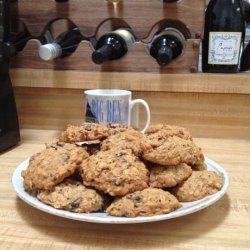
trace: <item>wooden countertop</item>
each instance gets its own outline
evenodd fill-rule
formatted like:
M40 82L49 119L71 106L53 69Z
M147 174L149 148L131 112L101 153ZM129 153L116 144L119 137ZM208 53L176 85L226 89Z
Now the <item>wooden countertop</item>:
M223 166L230 176L230 184L227 194L220 200L211 206L201 211L180 218L147 224L121 225L107 225L86 223L60 218L40 211L28 205L17 197L11 185L11 176L17 165L30 156L43 148L43 142L57 134L57 131L39 130L21 130L22 142L16 147L0 155L0 232L0 249L169 249L249 249L250 243L250 197L249 193L250 187L250 171L249 167L250 157L250 141L245 140L211 139L200 138L195 141L203 148L205 155Z

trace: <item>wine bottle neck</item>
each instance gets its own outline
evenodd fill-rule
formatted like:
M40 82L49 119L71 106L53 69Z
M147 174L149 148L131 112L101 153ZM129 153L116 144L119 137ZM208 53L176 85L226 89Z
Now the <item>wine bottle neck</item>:
M92 59L94 63L99 64L103 63L105 61L109 60L111 55L112 55L113 49L112 51L112 46L108 44L106 44L104 45L95 51L94 51L92 55Z
M56 43L51 43L49 44L43 45L39 47L39 56L44 60L51 60L60 57L62 53L62 49L60 45Z
M167 46L162 46L158 51L157 56L156 54L156 59L159 65L166 65L170 63L173 58L173 52L171 48Z

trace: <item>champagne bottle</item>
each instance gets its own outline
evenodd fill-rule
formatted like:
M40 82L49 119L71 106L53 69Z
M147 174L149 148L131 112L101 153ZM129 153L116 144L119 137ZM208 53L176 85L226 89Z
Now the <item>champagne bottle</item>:
M244 50L242 54L240 69L242 71L246 71L250 70L250 41Z
M163 30L159 31L161 32L156 33L152 40L148 45L150 53L151 56L156 59L157 63L162 66L168 64L174 59L180 55L184 49L186 45L186 41L185 37L182 33L182 32L176 29L177 28L168 27Z
M245 25L243 9L241 0L211 0L208 5L206 10L205 17L205 24L204 37L202 45L202 66L203 72L224 73L231 73L238 72L240 67L239 63L245 34Z
M100 38L97 42L95 48L95 50L92 55L92 59L94 63L99 64L103 63L105 61L110 60L114 60L120 58L126 54L128 50L128 48L134 44L135 40L135 38L130 28L119 28L100 37Z
M250 23L250 0L243 0L243 5L244 9L245 19L248 24Z
M71 29L62 33L51 43L46 44L39 47L39 51L38 52L41 59L48 61L46 60L51 60L57 58L63 58L71 55L77 48L79 44L84 38L80 32L78 28L75 27Z

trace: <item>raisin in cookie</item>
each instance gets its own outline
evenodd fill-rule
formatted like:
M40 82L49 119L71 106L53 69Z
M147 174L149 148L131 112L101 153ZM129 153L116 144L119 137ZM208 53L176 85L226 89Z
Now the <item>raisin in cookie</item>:
M98 211L102 211L104 206L104 198L96 191L92 189L85 187L82 183L72 180L68 180L62 183L55 187L53 191L42 190L38 192L37 198L44 203L48 204L56 208L79 213L84 212L86 213Z
M140 132L135 130L130 129L124 132L115 134L110 136L105 140L102 142L101 146L101 150L107 151L108 150L117 149L115 150L131 149L136 156L138 156L142 155L143 151L144 151L150 148L150 144L146 136Z
M67 177L74 173L76 169L81 163L85 159L89 156L85 149L72 144L58 143L54 144L50 144L46 149L35 155L30 159L28 167L26 170L21 173L24 179L24 186L25 190L30 191L35 191L41 189L50 190L56 185L61 182Z
M195 201L203 198L209 195L215 194L217 192L222 188L223 182L222 177L217 173L213 171L193 171L192 174L187 180L180 184L171 191L177 198L178 200L182 202L186 202Z
M193 141L184 139L177 137L170 137L166 139L159 138L160 143L156 141L156 143L151 141L151 147L147 150L144 151L143 156L144 159L157 164L164 165L177 165L181 163L185 163L189 165L203 165L204 160L204 156L201 150Z
M127 195L121 198L117 198L107 209L106 212L114 216L136 217L137 216L148 216L159 215L169 213L173 211L181 206L177 199L172 195L169 192L154 188L148 188L141 191L138 191Z
M59 141L64 142L70 143L86 141L97 140L101 140L106 138L109 134L109 128L106 126L95 123L88 123L86 122L80 126L68 125L66 131L62 132L59 138Z
M148 171L143 163L129 150L124 150L116 151L111 150L107 151L101 151L94 155L89 157L85 162L84 160L81 166L82 172L82 176L84 185L93 187L99 190L109 194L112 196L122 196L135 191L144 189L144 188L148 187Z
M150 173L149 184L151 187L160 188L164 188L173 187L185 180L192 174L192 170L191 167L184 163L174 166L166 166L154 165L154 166L150 168Z

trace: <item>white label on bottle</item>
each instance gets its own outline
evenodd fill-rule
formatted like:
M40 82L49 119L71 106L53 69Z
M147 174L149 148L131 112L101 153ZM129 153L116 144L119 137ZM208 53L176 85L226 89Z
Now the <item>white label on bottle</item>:
M237 65L238 63L240 51L242 33L240 32L210 32L209 35L209 41L208 60L208 64L233 65Z
M128 48L132 46L135 42L135 38L132 33L128 30L126 29L124 29L120 28L122 29L118 29L112 32L115 33L119 35L124 39L126 43Z

